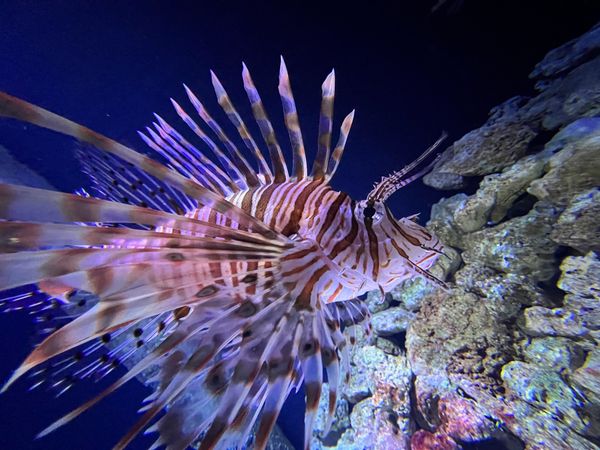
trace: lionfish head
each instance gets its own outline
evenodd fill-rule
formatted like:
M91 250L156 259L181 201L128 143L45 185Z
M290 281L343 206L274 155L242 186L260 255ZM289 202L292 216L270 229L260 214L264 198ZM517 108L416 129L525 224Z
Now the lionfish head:
M366 199L357 203L354 212L355 217L364 227L365 239L368 243L365 247L370 256L372 268L367 271L371 273L372 281L385 290L389 290L403 280L416 275L422 276L443 287L443 283L427 271L443 253L443 245L439 239L422 226L415 222L418 215L396 219L384 203L394 192L427 173L439 159L437 158L420 171L410 174L414 169L437 148L446 137L445 132L435 143L413 162L399 171L395 172L376 183Z

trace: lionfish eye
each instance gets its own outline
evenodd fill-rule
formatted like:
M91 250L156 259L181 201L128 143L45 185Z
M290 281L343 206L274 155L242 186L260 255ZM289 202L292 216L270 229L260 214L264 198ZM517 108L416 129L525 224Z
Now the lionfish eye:
M368 205L364 208L363 213L365 218L369 218L372 219L376 213L376 209L371 205Z
M373 202L366 200L362 200L356 207L356 211L357 217L372 224L377 224L383 218L384 214L384 205L380 202Z

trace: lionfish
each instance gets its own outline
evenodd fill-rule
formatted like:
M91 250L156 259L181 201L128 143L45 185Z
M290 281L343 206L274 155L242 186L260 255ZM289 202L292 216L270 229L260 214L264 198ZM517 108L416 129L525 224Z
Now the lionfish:
M263 450L287 396L305 386L304 448L309 447L325 377L329 386L327 430L333 421L341 374L349 372L348 347L342 328L368 319L368 309L359 296L371 290L388 291L407 278L419 276L443 286L428 270L442 252L442 243L411 217L396 220L384 202L392 193L424 174L432 164L415 174L416 167L434 150L441 139L414 162L376 183L364 201L356 201L328 185L338 168L355 114L353 110L342 122L337 144L331 149L335 76L333 70L323 83L316 156L309 172L299 120L286 66L281 59L278 88L294 160L289 172L279 141L247 67L243 65L243 85L270 158L270 165L214 72L210 74L218 102L248 150L246 157L188 87L184 86L197 118L171 99L177 113L190 130L187 138L159 116L140 136L167 164L160 162L70 120L4 93L0 93L0 116L21 120L73 137L82 143L79 154L98 194L95 198L84 192L71 194L6 184L0 185L0 286L7 309L42 305L41 311L69 306L78 292L94 293L98 302L49 334L30 354L3 387L3 391L23 374L64 353L67 358L53 366L71 368L88 365L59 380L68 387L77 378L114 367L118 355L93 353L113 336L120 335L119 355L132 355L141 344L154 340L158 343L108 388L40 433L44 435L68 422L147 369L155 368L155 390L142 408L142 417L114 448L123 449L143 430L160 433L152 448L184 449L197 441L201 450L223 447L227 442L242 445L255 429L254 448ZM184 401L188 393L205 392L200 403Z

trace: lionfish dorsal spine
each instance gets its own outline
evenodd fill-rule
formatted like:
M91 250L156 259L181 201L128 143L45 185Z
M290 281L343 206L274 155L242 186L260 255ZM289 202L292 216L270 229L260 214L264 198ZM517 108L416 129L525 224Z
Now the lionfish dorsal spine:
M349 134L354 119L355 111L354 109L345 117L340 128L340 132L338 140L334 149L330 156L330 160L327 167L327 175L326 177L327 181L331 180L335 174L342 158Z
M208 147L227 173L228 177L231 182L231 186L234 191L242 190L249 188L240 170L232 161L219 147L200 127L174 99L171 99L171 102L179 116L188 126ZM196 98L192 91L185 85L183 86L190 100Z
M0 116L10 117L32 123L73 137L106 152L111 153L134 165L139 167L157 178L170 184L186 194L196 199L202 204L216 210L243 225L262 233L267 236L274 236L273 231L267 226L236 206L224 200L224 198L190 179L142 154L101 134L42 108L11 96L5 93L0 93Z
M281 99L284 115L284 122L288 132L293 154L293 165L292 172L297 180L301 180L307 178L307 166L305 148L296 106L291 87L288 71L282 56L280 61L279 82L278 88Z
M322 85L322 97L319 121L318 140L317 153L313 163L311 175L314 179L324 179L330 157L331 136L333 123L333 113L335 89L335 71L332 71L325 80Z
M200 117L204 122L217 136L228 152L231 159L243 176L247 186L257 186L261 182L247 160L219 124L210 114L204 105L192 91L186 87L186 91L190 100Z
M235 108L222 84L214 72L211 70L211 79L218 102L237 131L240 137L248 149L254 156L258 166L258 171L262 178L263 183L269 183L273 180L273 175L261 151L258 147L241 117Z
M181 169L185 172L201 181L206 187L227 197L233 191L222 181L227 178L224 172L177 132L158 114L154 114L158 122L152 123L162 139L164 143L162 147L163 153L173 165Z
M258 126L264 141L268 148L275 175L274 181L280 183L289 179L289 175L282 150L276 136L275 131L268 117L267 113L247 67L243 62L242 74L243 82L252 110L253 115Z

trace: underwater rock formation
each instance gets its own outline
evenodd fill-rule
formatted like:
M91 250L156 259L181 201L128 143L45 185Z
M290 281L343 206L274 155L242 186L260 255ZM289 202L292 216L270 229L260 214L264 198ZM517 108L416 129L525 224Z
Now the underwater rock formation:
M434 204L428 226L448 247L431 271L448 283L449 291L436 290L421 279L408 280L383 297L378 291L370 293L367 300L372 316L374 336L359 334L352 355L352 379L342 393L343 426L327 436L315 434L312 447L327 449L457 449L469 444L514 450L569 449L600 449L600 166L600 23L586 34L548 53L531 74L539 94L533 98L515 97L493 109L487 122L450 146L424 182L442 190L458 190L469 184L471 177L480 177L479 187L473 194L457 193Z
M367 448L408 450L412 433L411 406L410 394L412 374L405 354L390 354L393 344L386 340L382 346L374 336L369 337L363 334L361 326L354 326L344 332L357 335L357 343L351 351L350 380L342 389L342 399L337 402L336 419L330 432L323 436L327 404L326 400L320 404L319 417L323 418L315 429L314 437L311 448L324 450L335 449L360 450ZM339 417L340 408L348 415Z

